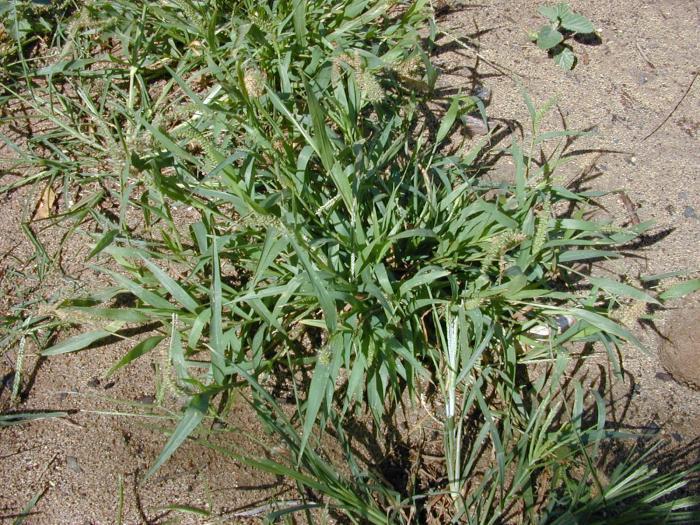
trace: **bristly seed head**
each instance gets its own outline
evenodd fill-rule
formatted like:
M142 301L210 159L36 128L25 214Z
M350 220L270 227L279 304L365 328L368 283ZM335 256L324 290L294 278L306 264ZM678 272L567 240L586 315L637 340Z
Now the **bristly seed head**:
M247 68L244 73L244 84L246 91L251 98L258 98L265 94L265 85L267 80L267 76L265 72L254 68Z

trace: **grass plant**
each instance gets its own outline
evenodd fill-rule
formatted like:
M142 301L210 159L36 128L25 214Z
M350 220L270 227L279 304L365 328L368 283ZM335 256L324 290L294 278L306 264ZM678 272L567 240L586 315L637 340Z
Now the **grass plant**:
M455 141L461 120L481 103L464 93L438 101L445 107L437 130L429 127L424 108L434 98L437 73L422 45L431 14L427 1L333 0L259 2L240 0L167 0L149 3L92 1L74 3L46 62L37 65L23 53L30 44L17 40L18 74L3 76L1 87L9 107L23 107L3 117L3 123L40 122L39 130L20 141L3 135L19 177L1 186L4 193L29 184L56 187L63 211L46 222L91 239L94 266L111 278L113 287L58 303L49 320L59 326L97 326L42 350L44 357L78 351L127 335L125 328L150 327L151 331L109 369L108 374L127 373L131 362L159 350L162 392L189 399L150 476L217 410L217 402L236 392L246 396L264 424L288 446L287 461L262 460L207 443L255 467L295 481L305 499L301 505L273 512L270 519L323 507L358 523L447 522L484 523L592 523L614 514L621 523L633 515L650 523L691 518L696 499L665 499L684 484L685 474L655 475L642 461L619 467L607 482L598 477L600 445L615 435L605 424L605 405L596 391L587 396L579 383L563 381L568 366L583 357L578 348L596 344L616 366L624 343L641 346L629 328L615 319L620 307L662 303L698 287L695 281L656 290L586 275L589 263L622 256L622 249L649 227L647 223L624 229L589 216L589 207L601 192L577 191L557 175L577 131L543 131L540 124L551 103L539 108L524 94L531 120L529 131L506 149L514 164L511 182L493 183L483 178L485 159L494 154L487 140ZM425 494L402 494L354 457L345 419L368 411L380 429L402 403L412 403L432 388L443 397L444 413L433 413L444 429L444 483ZM294 415L284 411L267 387L279 377L296 398ZM332 465L323 451L327 439L337 442L351 475ZM425 503L433 495L448 502L438 508ZM108 212L103 203L115 203L117 213Z

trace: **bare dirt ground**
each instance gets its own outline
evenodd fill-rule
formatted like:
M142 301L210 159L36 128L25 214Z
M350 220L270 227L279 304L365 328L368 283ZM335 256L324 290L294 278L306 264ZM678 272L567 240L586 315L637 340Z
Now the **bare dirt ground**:
M692 85L700 54L700 2L689 0L599 0L571 2L574 9L589 17L600 31L599 45L573 44L579 62L573 72L564 72L542 51L528 41L527 31L537 29L545 20L537 15L538 1L493 0L452 5L438 19L440 26L456 36L472 38L481 57L521 76L524 88L539 105L555 94L559 102L546 125L551 129L595 129L598 134L577 140L571 147L571 161L561 172L572 177L584 170L596 175L585 186L598 189L625 190L628 202L615 193L601 200L603 210L619 224L627 224L635 213L641 221L654 220L657 226L630 258L593 269L630 278L682 269L696 270L700 265L700 81ZM135 407L119 405L114 399L140 403L144 413L164 413L153 409L153 362L143 360L105 381L103 372L127 350L121 345L38 361L35 348L27 344L22 402L12 410L68 410L70 417L0 429L0 520L16 515L36 493L44 493L26 523L102 524L116 522L122 483L124 523L159 523L176 518L184 523L210 522L204 518L167 511L168 504L209 508L225 522L244 522L231 514L246 505L258 504L271 494L282 500L289 494L287 485L194 445L184 446L152 479L141 485L140 476L153 463L167 436L154 428L168 423L160 419L108 415L115 412L133 412ZM649 349L648 355L629 348L625 357L626 378L609 393L610 420L622 428L659 432L689 464L699 461L700 393L676 381L665 367L659 350L668 342L698 339L697 297L673 304L674 309L656 313L653 325L634 327ZM30 298L51 303L58 289L70 291L96 278L81 265L87 252L78 239L70 253L77 283L56 278L36 287L35 267L21 268L34 250L18 226L32 199L27 190L15 192L2 205L0 221L0 290L4 295L2 308ZM528 124L527 112L517 85L470 50L463 50L443 38L434 60L443 72L441 87L470 92L478 82L493 92L488 116L498 122ZM14 352L13 348L0 363L0 409L8 410ZM235 409L237 435L264 435L243 403ZM507 173L508 165L501 162L495 171ZM688 360L700 357L699 347L689 355Z

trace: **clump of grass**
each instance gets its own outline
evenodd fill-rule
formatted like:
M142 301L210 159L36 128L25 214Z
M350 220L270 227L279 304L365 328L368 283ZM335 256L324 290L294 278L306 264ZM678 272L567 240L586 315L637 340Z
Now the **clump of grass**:
M593 394L596 416L590 424L582 388L572 383L573 394L560 386L560 377L577 354L569 350L575 343L600 345L617 362L616 351L626 342L638 343L631 331L611 319L614 306L627 298L658 305L668 297L622 283L586 277L581 267L592 261L621 256L619 249L647 229L645 223L626 230L587 218L586 207L599 193L575 192L554 176L573 132L540 130L544 113L525 95L532 123L524 144L514 138L509 151L515 166L511 183L495 185L482 180L476 159L489 153L483 140L464 153L450 148L449 139L475 101L461 94L452 98L437 130L428 130L420 111L432 94L436 73L421 46L419 32L430 16L425 2L346 1L276 2L179 0L139 6L127 1L85 3L75 17L89 17L94 31L74 33L58 60L25 76L24 85L3 86L32 111L14 118L45 118L50 129L13 148L22 153L17 168L41 168L5 188L61 177L65 189L93 187L94 204L62 215L100 225L90 257L109 256L119 272L100 266L116 285L86 298L63 301L59 312L63 322L86 317L105 327L62 340L42 353L47 356L82 350L136 325L158 326L158 333L140 341L108 371L114 373L159 347L163 386L190 400L151 473L164 463L214 409L213 399L236 390L249 393L261 420L285 441L290 452L287 464L236 456L260 469L287 476L317 496L295 512L323 504L358 522L390 523L433 518L420 493L406 498L359 466L346 437L344 416L367 409L379 425L403 399L413 400L429 384L445 398L444 430L445 484L432 492L449 498L449 520L475 523L506 521L518 514L524 522L596 514L611 494L632 495L615 488L638 478L639 464L604 486L596 476L597 446L607 437L602 400ZM269 376L282 376L292 382L298 410L291 420L263 386ZM325 462L319 437L332 427L354 476L347 479ZM683 516L693 499L669 506L649 495L649 516ZM680 487L680 477L658 477L636 486L653 494ZM119 216L102 213L95 205L106 198L119 204ZM117 296L130 295L132 307L116 306ZM537 364L546 372L530 379L527 370ZM311 379L297 385L299 373Z

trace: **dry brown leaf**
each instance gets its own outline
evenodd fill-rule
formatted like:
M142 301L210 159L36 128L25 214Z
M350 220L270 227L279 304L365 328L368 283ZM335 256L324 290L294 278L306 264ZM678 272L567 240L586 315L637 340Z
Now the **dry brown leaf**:
M45 219L51 216L57 202L57 197L55 192L51 186L47 186L41 194L36 206L33 218L36 220L40 220Z

